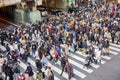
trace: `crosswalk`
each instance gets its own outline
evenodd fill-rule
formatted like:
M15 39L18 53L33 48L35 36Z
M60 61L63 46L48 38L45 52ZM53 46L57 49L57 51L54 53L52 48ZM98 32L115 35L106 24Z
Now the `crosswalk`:
M85 63L85 59L86 55L84 55L80 52L82 51L76 51L75 53L71 53L68 60L69 60L70 64L72 64L75 76L70 80L77 80L84 79L84 78L88 76L86 75L93 73L95 71L97 70L95 69L101 68L99 67L107 62L107 61L112 59L113 56L114 58L114 56L119 54L120 52L120 45L115 45L117 44L110 43L110 55L108 56L102 56L101 64L91 64L91 66L93 67L88 69L83 67L84 63ZM54 72L55 76L55 80L64 80L68 79L68 76L66 72L63 72L63 75L61 76L60 77L61 69L60 61L59 61L55 64L54 65L49 62L48 64L49 64ZM28 59L29 64L30 62L34 71L34 77L36 77L36 67L34 58L30 57ZM25 63L20 59L17 60L20 61L20 65L23 70L26 70L26 63ZM1 49L1 44L0 47Z

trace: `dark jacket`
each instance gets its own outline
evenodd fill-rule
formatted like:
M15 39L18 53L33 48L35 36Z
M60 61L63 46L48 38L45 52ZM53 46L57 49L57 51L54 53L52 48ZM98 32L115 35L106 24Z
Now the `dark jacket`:
M34 74L31 66L27 66L26 72L30 75L28 76L33 76Z

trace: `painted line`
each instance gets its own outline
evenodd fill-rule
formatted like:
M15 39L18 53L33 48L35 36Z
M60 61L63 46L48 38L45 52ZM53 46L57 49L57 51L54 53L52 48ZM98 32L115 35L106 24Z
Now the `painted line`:
M100 56L103 58L107 60L110 60L112 58L108 56Z
M115 55L120 54L111 50L110 51L111 54Z
M50 65L52 69L53 70L59 74L60 74L61 70L61 69L58 68L50 63L48 63L49 67ZM68 77L67 73L63 72L62 78L63 77L67 79ZM61 80L59 78L55 77L55 80Z
M109 48L114 50L118 52L120 52L120 49L110 46Z
M84 63L85 63L85 59L82 58L75 55L74 54L77 54L75 53L73 54L70 54L70 56L75 59L76 59L81 62ZM91 66L97 69L100 67L99 65L91 64Z
M89 73L92 73L94 71L91 69L86 69L83 67L84 66L70 59L67 60L72 64L85 71Z
M110 42L110 46L112 46L116 48L120 49L120 45L115 44L111 43Z
M19 58L18 61L20 61L20 65L25 71L27 67L28 66L24 63L23 63ZM36 73L33 69L34 74L33 77L36 78Z
M35 68L36 66L35 61L34 61L30 58L28 56L28 60L27 60L30 64L31 62L31 66L32 64Z
M83 79L84 78L87 76L83 73L82 73L74 68L72 69L75 71L73 71L75 75L76 75ZM56 63L60 65L60 61L59 61ZM78 67L79 67L79 66L78 65ZM83 67L83 66L82 65L82 67Z
M77 53L82 56L85 57L87 56L85 55L83 55L82 52L77 51L74 53ZM105 64L106 62L107 61L101 60L101 64Z

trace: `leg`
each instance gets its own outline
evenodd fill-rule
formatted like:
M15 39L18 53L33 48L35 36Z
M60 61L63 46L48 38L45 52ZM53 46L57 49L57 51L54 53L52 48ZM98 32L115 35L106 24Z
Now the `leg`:
M64 67L62 67L62 71L60 75L61 76L62 76L64 69Z

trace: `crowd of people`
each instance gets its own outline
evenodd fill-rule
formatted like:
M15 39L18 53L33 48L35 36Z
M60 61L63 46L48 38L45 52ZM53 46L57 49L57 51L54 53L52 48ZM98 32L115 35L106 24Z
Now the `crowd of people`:
M47 63L51 62L54 66L56 62L60 60L61 64L61 73L60 75L61 77L64 71L68 73L68 79L70 80L73 76L74 78L74 73L72 65L69 63L68 56L76 51L81 51L82 55L86 55L84 68L85 67L89 68L92 66L89 64L93 63L97 64L101 62L101 56L108 56L109 54L109 50L110 42L114 43L114 44L118 45L120 41L120 16L119 12L120 8L120 4L116 5L114 4L113 3L111 7L108 3L109 2L106 2L102 3L96 3L97 5L92 4L94 3L88 3L88 5L84 6L78 6L83 10L74 12L69 11L64 13L65 14L50 17L46 17L42 22L37 22L27 27L22 26L14 28L14 31L6 31L1 30L0 33L1 45L6 47L6 52L1 52L4 53L0 55L0 74L4 74L5 76L5 80L9 77L9 80L42 80L43 78L46 80L54 80L54 70L53 72L52 67ZM34 58L37 70L37 74L34 78L34 74L35 74L31 65L32 64L28 62L28 57L30 57L31 56ZM27 67L25 71L21 75L21 70L20 65L19 58L26 63ZM42 71L43 67L45 70L45 72ZM12 77L15 76L15 78Z

